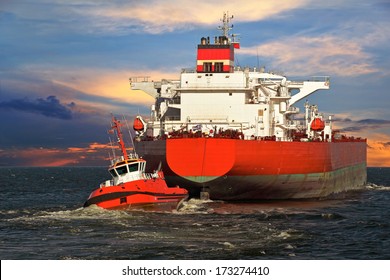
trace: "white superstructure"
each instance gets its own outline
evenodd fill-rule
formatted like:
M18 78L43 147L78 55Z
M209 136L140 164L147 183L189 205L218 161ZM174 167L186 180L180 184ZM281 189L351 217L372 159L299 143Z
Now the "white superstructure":
M294 104L320 89L329 89L329 77L314 77L305 81L289 81L287 77L259 69L242 68L234 66L234 48L239 48L239 44L226 36L229 26L229 17L225 14L222 29L224 36L215 37L214 44L210 44L210 38L202 38L198 47L197 68L192 70L184 69L181 74L179 80L163 80L159 82L152 82L145 78L130 78L131 88L141 90L156 98L156 103L152 105L150 119L142 131L138 131L139 136L152 138L169 137L185 133L189 134L200 133L211 137L217 134L229 133L243 139L254 139L271 137L279 141L292 141L296 132L304 132L308 139L315 138L321 138L325 141L330 141L331 137L326 136L331 130L331 120L325 122L315 106L306 105L306 121L302 123L293 117L300 112ZM317 128L310 125L315 119L320 120L324 127Z

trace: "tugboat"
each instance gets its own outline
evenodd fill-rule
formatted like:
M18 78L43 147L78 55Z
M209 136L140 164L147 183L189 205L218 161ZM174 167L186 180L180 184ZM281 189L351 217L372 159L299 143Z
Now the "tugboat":
M90 194L84 205L84 208L94 204L105 209L115 209L124 210L128 209L161 210L165 211L178 209L181 204L188 196L188 191L177 186L173 187L168 187L165 181L164 175L162 170L157 170L152 173L145 173L146 161L138 156L134 150L130 153L127 151L121 130L122 123L113 116L112 119L111 131L116 134L118 141L118 145L121 151L122 155L111 159L111 163L108 170L113 179L101 183L99 187Z

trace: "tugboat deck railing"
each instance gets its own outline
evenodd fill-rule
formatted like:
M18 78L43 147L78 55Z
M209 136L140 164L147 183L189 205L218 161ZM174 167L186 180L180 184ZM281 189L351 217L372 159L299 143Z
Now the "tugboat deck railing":
M139 180L145 180L160 179L164 179L163 175L158 172L153 172L155 173L142 173L138 175L141 175L136 177L138 177L137 179L133 178L133 180L129 180L128 182ZM102 182L100 185L100 188L116 186L116 184L114 184L114 180L113 179ZM121 185L125 183L122 182L117 185Z
M111 163L111 165L114 165L120 162L124 162L125 160L129 160L133 161L138 160L140 159L136 153L129 153L126 159L124 156L118 156L114 158L110 159Z

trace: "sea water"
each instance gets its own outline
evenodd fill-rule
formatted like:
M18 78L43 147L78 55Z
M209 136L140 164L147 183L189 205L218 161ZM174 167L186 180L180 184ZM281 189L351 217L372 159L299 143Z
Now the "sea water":
M299 201L245 202L235 203L194 199L187 201L180 210L172 212L112 211L92 206L87 208L82 207L90 192L109 176L106 169L102 167L12 168L2 167L0 171L0 259L30 260L105 259L173 260L232 259L317 259L321 260L336 259L390 259L390 168L368 168L368 183L364 190L350 193L336 199Z

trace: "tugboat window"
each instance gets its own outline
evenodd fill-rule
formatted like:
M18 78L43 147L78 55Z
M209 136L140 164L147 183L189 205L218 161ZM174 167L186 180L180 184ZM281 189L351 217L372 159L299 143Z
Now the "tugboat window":
M125 165L126 166L121 166L116 168L117 173L120 175L124 174L128 172L127 170L127 166Z
M138 170L138 163L133 164L129 165L129 172L139 171Z
M110 169L112 170L109 170L110 174L114 177L117 177L117 175L114 169Z

